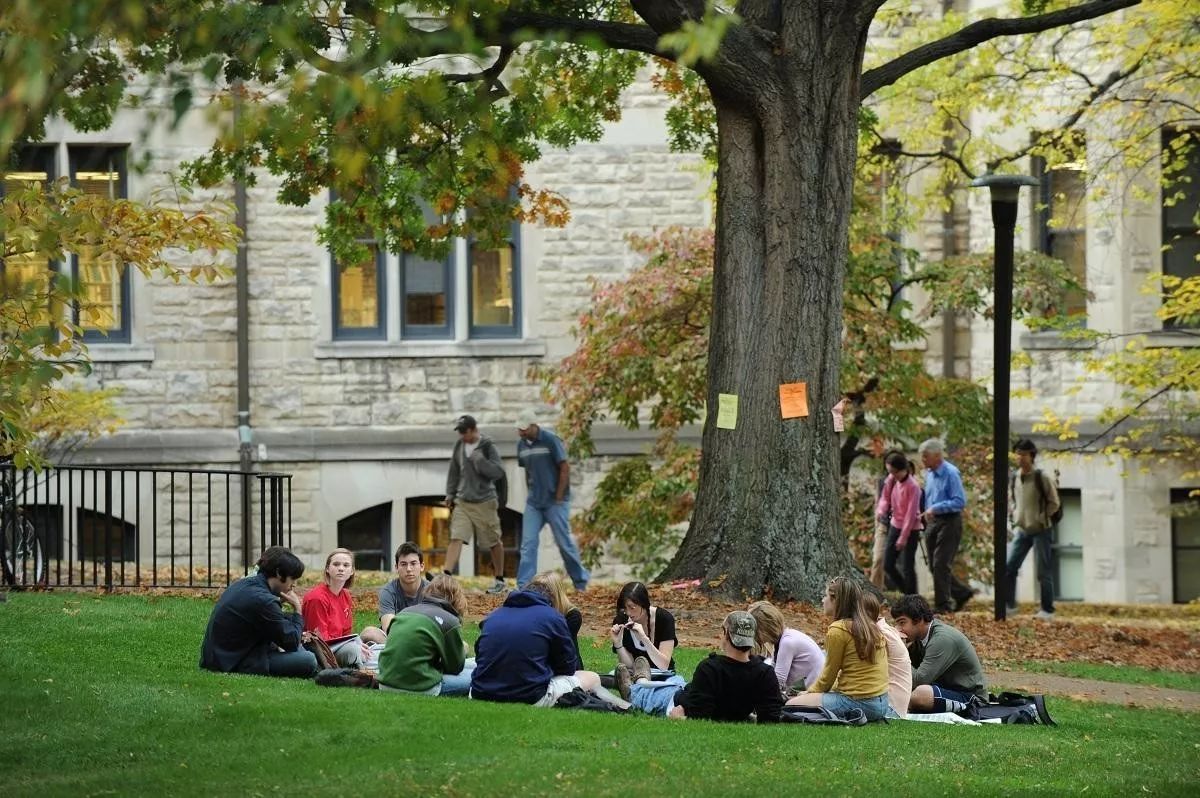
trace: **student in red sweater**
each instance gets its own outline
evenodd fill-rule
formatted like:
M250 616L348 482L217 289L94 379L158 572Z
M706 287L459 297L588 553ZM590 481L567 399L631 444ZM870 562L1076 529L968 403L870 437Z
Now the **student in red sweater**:
M369 643L386 643L387 637L383 630L369 625L358 635L353 635L353 600L347 589L352 586L354 578L353 553L346 548L337 548L328 556L323 574L323 581L305 594L303 602L304 631L317 633L330 644L339 664L346 667L359 667L370 658Z

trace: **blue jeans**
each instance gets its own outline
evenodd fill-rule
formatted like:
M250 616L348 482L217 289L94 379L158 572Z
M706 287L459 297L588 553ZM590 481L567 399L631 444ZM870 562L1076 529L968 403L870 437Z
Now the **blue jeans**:
M318 666L315 655L306 649L301 648L296 651L288 652L272 652L268 654L268 675L273 676L307 678L314 676L317 672Z
M885 718L890 708L887 692L871 698L857 699L839 692L827 692L822 695L822 707L840 718L844 719L849 710L856 709L862 710L868 721L877 721Z
M440 696L466 696L470 693L471 678L476 666L475 658L468 658L462 671L458 674L444 674L441 683Z
M636 683L631 686L631 703L647 714L651 715L666 716L674 702L674 698L680 690L686 686L685 679L676 675L669 677L663 681L655 681L647 683Z
M537 574L537 559L540 533L543 526L549 524L569 576L577 590L585 589L590 577L588 570L583 566L577 546L571 534L569 524L569 501L542 508L527 502L524 511L517 580L518 588L523 588Z
M1033 534L1017 529L1010 545L1006 567L1008 607L1016 607L1016 581L1019 570L1030 549L1036 547L1036 556L1035 567L1040 588L1041 609L1047 612L1054 612L1054 591L1052 561L1052 531L1048 530Z

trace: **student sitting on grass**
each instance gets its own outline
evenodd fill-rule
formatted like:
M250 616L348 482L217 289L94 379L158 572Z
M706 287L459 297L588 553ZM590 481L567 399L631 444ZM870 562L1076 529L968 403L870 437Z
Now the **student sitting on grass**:
M853 709L862 710L868 721L884 719L888 709L888 663L884 638L876 624L878 608L874 617L868 614L862 600L862 590L857 582L845 577L836 577L829 583L822 602L823 611L835 619L826 633L826 663L818 679L803 693L788 700L789 705L822 707L838 717L844 717ZM838 691L831 691L836 683Z
M733 611L726 616L721 629L722 654L712 654L698 665L690 685L676 674L663 681L651 681L649 660L637 656L632 672L623 664L617 666L617 679L622 695L647 714L671 717L676 719L693 718L735 722L749 720L752 713L759 723L777 722L780 718L782 698L773 669L751 651L755 643L756 625L754 617L747 611Z
M286 548L272 546L259 560L257 573L234 582L227 587L214 607L201 646L200 667L213 671L310 678L317 670L316 657L301 646L303 637L302 600L295 590L295 582L304 573L303 563ZM284 614L281 601L291 605L293 612Z
M429 583L424 577L423 553L419 546L410 541L405 541L395 551L394 559L396 578L388 582L379 592L379 602L380 628L388 633L393 617L403 609L418 603Z
M798 630L785 626L785 620L779 609L768 601L756 601L749 606L748 611L754 618L757 624L755 653L765 658L768 664L773 666L781 691L785 695L798 685L800 690L816 681L825 663L825 654L811 637Z
M872 586L867 586L863 597L864 611L868 617L877 617L877 625L883 637L886 646L888 667L888 694L889 710L888 717L903 718L907 715L912 689L912 668L909 653L902 635L889 624L883 616L883 610L886 605L886 599Z
M617 600L616 613L610 632L613 649L620 663L631 669L637 656L646 657L653 669L674 671L673 652L678 643L674 616L663 608L652 606L646 586L639 582L629 582L622 587Z
M956 712L966 707L974 697L987 698L982 667L972 644L960 631L936 618L925 599L919 595L905 595L891 607L891 614L899 631L906 639L913 667L912 682L914 686L908 712L921 713Z
M578 645L578 634L581 628L583 619L581 610L573 605L567 594L564 580L557 572L547 571L539 574L531 580L531 584L536 582L545 586L550 597L552 606L564 616L571 636L575 654L575 664L576 670L583 670L583 664Z
M467 647L461 636L461 620L466 612L466 598L454 576L443 574L434 578L424 590L421 601L400 611L392 621L384 650L380 653L378 678L382 689L429 695L464 695L468 693L474 662L466 659Z
M603 688L598 673L576 669L576 651L564 616L553 608L549 586L532 580L524 588L509 594L501 606L484 619L476 646L477 664L472 677L470 694L473 699L530 704L541 707L553 706L561 697L579 687L625 710L629 705Z
M359 635L353 635L353 600L348 590L354 582L353 553L346 548L337 548L327 557L322 582L307 592L303 598L304 631L318 634L330 645L339 665L346 667L359 667L371 657L367 643L385 643L388 637L381 629L371 626L365 627Z

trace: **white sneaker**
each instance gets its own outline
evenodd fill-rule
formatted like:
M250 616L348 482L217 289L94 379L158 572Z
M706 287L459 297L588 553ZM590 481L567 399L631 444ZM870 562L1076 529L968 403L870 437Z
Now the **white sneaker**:
M1056 617L1054 612L1050 612L1043 610L1039 610L1034 617L1038 619L1045 620L1052 620Z
M494 581L493 585L486 590L486 594L496 595L504 593L508 590L506 583L502 580L498 579Z

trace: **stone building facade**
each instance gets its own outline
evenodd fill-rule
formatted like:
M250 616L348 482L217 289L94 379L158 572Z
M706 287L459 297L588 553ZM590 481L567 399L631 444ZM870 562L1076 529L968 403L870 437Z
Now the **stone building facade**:
M641 83L625 97L624 118L608 128L602 140L547 154L529 169L528 182L560 190L571 203L572 219L561 230L524 226L513 237L513 324L509 335L477 335L471 321L472 256L469 242L461 241L442 274L446 324L437 336L408 334L401 256L390 252L376 261L376 332L369 337L341 335L337 321L340 271L313 234L326 200L318 196L305 208L282 207L266 174L248 193L246 241L249 279L250 449L256 469L292 473L291 512L295 548L314 566L334 546L345 545L363 554L360 567L390 567L390 551L403 540L416 539L432 551L435 566L447 536L442 499L454 417L470 412L499 444L510 479L506 544L513 548L525 491L516 465L514 419L540 397L530 367L557 360L574 348L570 327L589 299L589 278L614 279L638 264L624 237L665 226L711 224L710 177L699 156L673 153L667 148L662 99ZM123 430L76 456L76 463L179 465L237 468L239 454L236 295L233 279L199 286L129 274L122 335L92 342L93 386L119 388ZM1195 521L1173 518L1167 509L1190 486L1167 464L1146 475L1134 464L1066 454L1043 461L1059 471L1066 511L1056 548L1057 585L1061 598L1119 602L1171 602L1200 596L1200 534ZM1194 345L1194 337L1164 330L1153 314L1159 300L1138 290L1145 276L1163 268L1163 202L1156 175L1141 172L1138 192L1128 182L1102 207L1086 197L1079 201L1086 233L1079 264L1093 298L1086 303L1087 324L1116 331L1149 330L1161 346ZM68 174L79 148L118 147L128 161L146 160L143 172L125 166L124 191L143 200L171 187L170 175L180 162L204 153L213 130L197 111L176 129L150 128L138 112L123 111L109 131L81 135L54 121L45 135L56 175ZM1116 397L1115 385L1082 372L1062 339L1017 327L1013 350L1029 352L1033 364L1013 374L1014 389L1032 389L1036 398L1013 401L1013 431L1028 434L1046 406L1091 418ZM925 352L931 371L988 381L992 366L990 323L956 318L948 335L934 319ZM950 245L961 251L990 249L992 232L985 194L964 193L950 216L932 220L908 241L934 258ZM647 449L651 435L603 427L597 430L600 458L573 471L574 507L588 504L607 459ZM1034 196L1025 193L1017 246L1034 248L1045 244ZM540 564L553 568L559 559L545 533ZM1019 587L1023 599L1033 598L1032 568L1027 566ZM468 575L484 560L471 548L462 565ZM182 515L178 507L158 510L163 518ZM148 518L122 519L143 530ZM1045 451L1060 448L1053 440L1038 440ZM625 573L617 564L599 576Z

